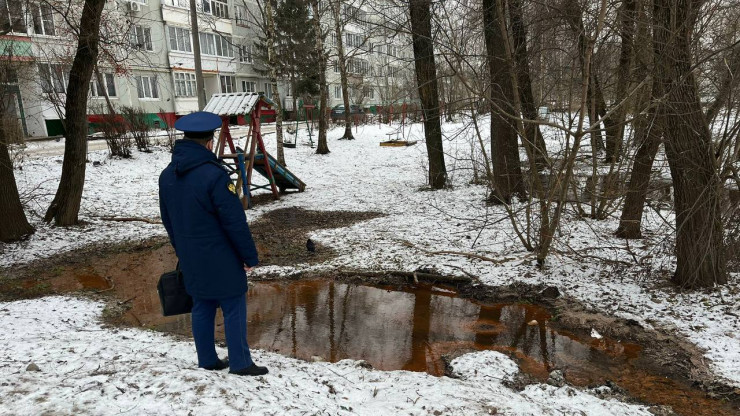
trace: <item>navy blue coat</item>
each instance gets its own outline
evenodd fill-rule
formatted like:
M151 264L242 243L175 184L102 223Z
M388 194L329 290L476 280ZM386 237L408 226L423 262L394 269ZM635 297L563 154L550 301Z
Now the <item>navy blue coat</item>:
M248 290L244 265L252 267L258 264L257 253L241 202L233 191L234 187L227 173L218 163L214 154L205 147L196 142L188 140L178 140L175 145L171 163L162 172L159 179L159 191L161 218L178 257L184 277L186 289L191 296L210 299L217 299L242 295Z

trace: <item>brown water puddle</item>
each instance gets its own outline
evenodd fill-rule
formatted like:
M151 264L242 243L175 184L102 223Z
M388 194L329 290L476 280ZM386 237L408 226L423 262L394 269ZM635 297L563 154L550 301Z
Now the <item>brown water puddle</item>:
M685 415L735 415L730 407L716 400L708 399L704 393L670 379L653 375L639 368L640 346L611 339L583 339L569 332L553 330L548 324L551 315L543 308L528 304L486 304L456 297L453 291L426 286L409 287L401 289L355 285L323 280L256 283L248 293L248 337L250 346L308 360L317 356L332 362L347 358L367 360L376 369L422 371L439 376L444 373L443 355L472 350L497 350L512 356L523 371L544 382L552 369L562 369L569 383L579 386L604 385L609 379L627 390L632 396L649 403L671 406L677 413ZM190 335L189 316L184 316L173 320L155 323L158 329ZM220 325L217 330L222 340L223 334Z
M668 405L681 415L734 415L738 412L719 400L708 398L703 391L643 369L640 346L611 339L582 338L572 333L555 330L549 325L550 316L546 309L530 304L489 304L459 298L454 291L426 286L398 288L355 285L326 280L282 282L258 282L250 289L248 297L249 343L254 347L305 359L319 356L328 361L337 361L345 358L364 359L377 369L423 371L442 376L444 370L443 355L476 350L497 350L512 356L524 372L544 382L552 369L563 369L568 382L578 386L600 385L610 380L622 387L632 396L651 404ZM156 288L157 277L175 264L171 247L163 246L156 249L101 258L90 264L53 271L56 277L25 280L27 284L48 285L55 293L83 289L113 294L120 304L132 306L122 318L123 322L191 336L189 316L162 318ZM222 326L217 326L217 336L223 340Z

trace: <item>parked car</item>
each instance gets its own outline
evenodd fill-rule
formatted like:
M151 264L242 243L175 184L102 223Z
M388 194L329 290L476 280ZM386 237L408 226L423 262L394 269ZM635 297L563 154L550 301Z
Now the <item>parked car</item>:
M338 104L331 109L330 117L333 122L340 121L344 119L345 115L345 108L343 104ZM356 105L350 105L350 115L364 115L364 110L360 107Z

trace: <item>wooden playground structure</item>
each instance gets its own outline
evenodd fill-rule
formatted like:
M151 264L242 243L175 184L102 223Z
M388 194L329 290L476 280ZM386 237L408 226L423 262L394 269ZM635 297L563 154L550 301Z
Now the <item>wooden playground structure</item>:
M273 108L272 102L261 94L255 93L224 93L213 95L203 110L219 115L222 120L222 126L213 150L228 170L230 174L236 176L236 183L237 193L245 209L252 207L252 191L259 189L269 189L272 193L275 200L279 199L280 194L292 188L302 193L305 189L305 184L267 152L264 145L261 128L261 117L266 116L273 116L277 113ZM232 117L245 117L249 115L249 123L246 146L247 151L235 146L229 126ZM255 185L252 180L254 170L266 178L269 184L263 185ZM227 145L230 153L226 153Z

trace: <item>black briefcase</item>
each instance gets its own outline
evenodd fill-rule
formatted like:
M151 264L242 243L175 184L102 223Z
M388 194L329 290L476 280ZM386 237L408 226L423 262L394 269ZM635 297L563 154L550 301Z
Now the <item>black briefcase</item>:
M186 292L182 273L179 269L179 264L176 270L162 274L157 285L157 288L164 316L170 316L183 314L192 312L193 302L192 297Z

